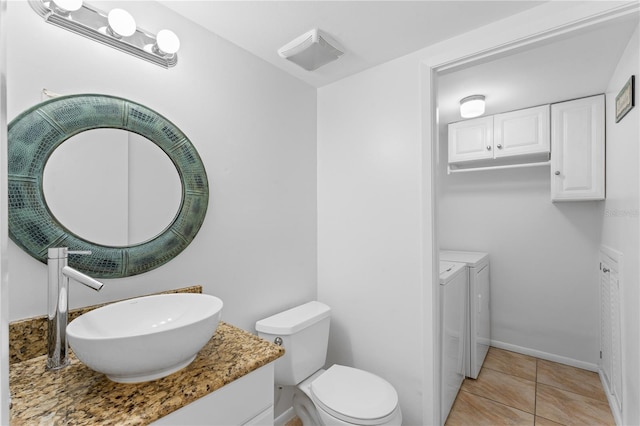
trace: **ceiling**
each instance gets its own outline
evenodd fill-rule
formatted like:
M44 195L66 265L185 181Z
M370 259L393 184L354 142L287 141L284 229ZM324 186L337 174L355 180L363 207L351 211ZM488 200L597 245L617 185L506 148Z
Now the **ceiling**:
M331 1L295 0L285 1L263 0L256 1L180 0L159 0L163 5L314 87L320 87L433 44L540 5L544 0L522 1L495 1L487 0L453 1L419 0L405 1L351 0ZM631 17L624 18L504 54L498 58L490 58L481 63L472 63L439 75L438 82L438 105L441 124L460 120L458 105L460 99L473 94L484 94L487 99L487 115L595 94L603 93L629 39L638 23L638 13ZM313 28L319 28L327 32L345 48L346 53L337 60L314 71L307 71L278 56L277 49Z
M431 1L365 1L223 1L211 0L191 1L161 0L162 4L214 33L315 87L319 87L441 41L542 4L542 0L528 1ZM280 57L276 52L279 48L313 28L319 28L331 35L347 51L338 60L313 71L307 71Z
M486 96L486 114L492 114L603 93L606 91L610 79L638 22L638 13L634 16L620 19L535 45L486 62L466 65L462 68L438 75L438 109L440 121L443 125L453 121L461 120L459 113L459 100L467 96L481 94Z

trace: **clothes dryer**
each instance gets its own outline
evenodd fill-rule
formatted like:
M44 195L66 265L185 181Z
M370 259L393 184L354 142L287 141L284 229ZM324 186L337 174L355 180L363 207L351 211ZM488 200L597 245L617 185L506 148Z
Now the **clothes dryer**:
M440 331L439 336L441 363L440 392L441 398L441 425L445 422L460 388L465 376L465 357L467 341L466 331L467 319L467 313L468 275L465 263L448 262L440 261Z
M490 286L490 279L489 254L482 252L440 250L440 261L459 262L466 264L469 282L469 302L468 327L468 337L467 352L465 358L465 373L467 377L477 379L490 345L491 339Z

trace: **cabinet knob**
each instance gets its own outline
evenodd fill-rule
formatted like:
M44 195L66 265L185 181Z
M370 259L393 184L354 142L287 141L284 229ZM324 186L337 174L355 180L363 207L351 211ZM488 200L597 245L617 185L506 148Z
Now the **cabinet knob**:
M497 147L498 149L502 149L503 148L501 144L498 144Z
M603 272L606 273L610 272L610 269L609 269L605 267L605 268L602 269Z
M557 176L561 175L560 174L560 171L555 171L554 175L555 174Z
M486 146L487 151L489 151L493 148L489 145Z

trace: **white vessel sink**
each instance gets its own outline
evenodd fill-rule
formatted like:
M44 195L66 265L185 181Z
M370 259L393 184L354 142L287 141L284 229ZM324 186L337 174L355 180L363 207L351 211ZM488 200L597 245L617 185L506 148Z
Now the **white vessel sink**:
M212 295L182 293L147 296L113 303L86 313L71 322L67 328L67 335L70 345L78 359L92 369L105 374L112 381L124 383L133 383L154 380L171 374L189 365L195 358L197 354L214 334L219 322L223 305L220 299Z

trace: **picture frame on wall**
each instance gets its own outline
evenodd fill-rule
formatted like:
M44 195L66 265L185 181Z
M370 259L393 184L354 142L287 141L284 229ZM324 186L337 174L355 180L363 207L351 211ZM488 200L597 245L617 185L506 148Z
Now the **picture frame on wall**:
M616 97L615 102L616 119L616 123L620 121L635 105L635 77L633 74L625 84Z

